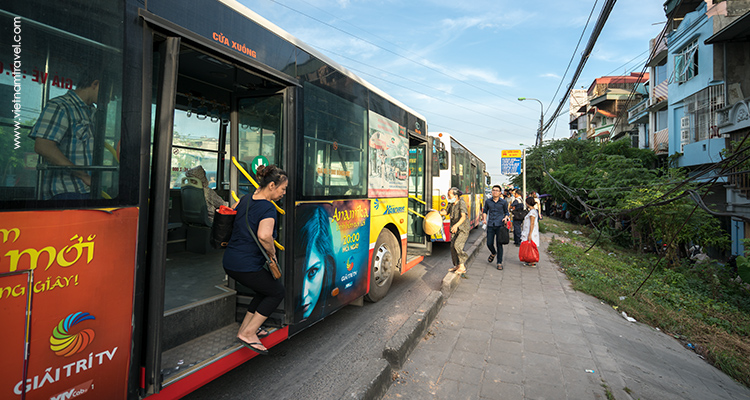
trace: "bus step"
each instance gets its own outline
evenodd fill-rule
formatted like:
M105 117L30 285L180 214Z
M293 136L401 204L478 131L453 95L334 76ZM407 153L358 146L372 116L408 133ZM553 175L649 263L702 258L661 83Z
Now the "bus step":
M237 338L240 323L228 325L162 353L161 364L162 387L166 386L209 364L233 353L238 350L243 348ZM273 334L280 328L273 328L263 325L264 329L269 332L269 335Z
M163 352L161 361L162 384L166 385L178 379L183 375L190 372L193 368L199 368L207 363L231 353L238 347L237 334L239 327L239 323L232 323Z
M166 351L227 326L235 322L236 292L225 287L216 286L224 292L224 293L165 312L164 319L162 341L162 350Z

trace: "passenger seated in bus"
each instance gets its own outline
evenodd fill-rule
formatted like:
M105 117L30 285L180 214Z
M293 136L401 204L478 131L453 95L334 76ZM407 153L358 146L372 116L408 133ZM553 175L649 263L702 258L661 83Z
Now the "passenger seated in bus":
M302 298L296 312L301 314L302 320L318 317L324 315L327 294L335 289L336 265L334 254L329 215L322 206L311 206L300 213L299 221L306 221L301 231L300 245L304 248L299 252L305 254L303 268Z
M268 355L268 349L260 342L260 338L269 334L260 327L284 299L285 290L280 280L274 279L269 270L263 268L266 261L264 251L273 262L278 263L274 243L277 230L276 225L277 212L272 201L278 201L285 195L288 182L287 173L273 165L261 166L256 169L256 176L259 187L257 192L243 196L236 208L237 212L231 238L223 257L223 267L228 276L255 292L246 313L237 335L238 340L246 347L262 355ZM250 230L256 233L257 240L251 235ZM263 248L259 247L258 242Z
M192 177L201 181L203 188L204 195L207 207L208 217L209 221L213 222L215 209L216 210L222 205L228 205L228 203L221 198L214 190L210 188L206 173L202 166L198 166L190 169L185 173L186 177Z
M70 90L65 94L50 100L28 136L35 140L34 149L48 164L56 166L72 166L91 165L94 146L94 114L98 97L100 82L95 73L85 72L78 79L75 90ZM91 178L88 171L79 169L56 169L44 171L40 191L42 199L66 200L71 199L90 199Z

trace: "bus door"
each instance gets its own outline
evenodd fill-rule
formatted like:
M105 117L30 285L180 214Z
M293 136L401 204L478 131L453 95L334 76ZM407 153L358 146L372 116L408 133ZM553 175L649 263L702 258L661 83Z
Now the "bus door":
M412 138L409 149L408 168L408 203L409 213L408 211L407 239L408 247L407 254L422 255L431 253L431 242L428 237L424 232L423 227L424 216L432 207L427 205L432 201L427 194L431 193L431 175L430 170L431 165L427 163L429 153L426 142L416 143Z
M471 165L471 169L469 177L470 181L470 194L471 201L470 208L470 223L472 227L476 226L478 218L481 213L479 209L482 205L477 203L477 194L480 193L478 186L479 184L477 180L477 168L476 164L472 162ZM483 190L480 192L483 193Z
M291 110L285 105L294 88L253 70L222 51L211 52L181 37L160 37L157 33L154 43L153 103L152 154L149 208L149 290L147 302L144 357L145 383L144 394L156 393L176 382L173 390L194 378L196 370L224 363L214 363L242 348L235 339L245 308L238 303L249 303L253 293L228 280L222 265L223 251L208 246L214 210L221 205L233 205L232 191L239 196L254 192L247 179L239 175L231 160L233 155L241 168L251 174L258 165L272 163L286 169L283 145L287 140ZM280 311L269 318L268 324L281 326L285 321L282 303ZM280 243L287 235L282 216L277 224ZM284 252L279 252L279 260L284 266Z
M234 166L231 157L235 158L244 171L257 182L255 172L260 165L275 165L288 172L289 179L288 194L294 193L294 177L295 159L287 154L292 154L294 143L294 101L298 89L293 87L281 88L267 83L267 87L259 86L243 92L234 101L237 117L232 122L231 137L226 145L231 149L227 152L227 159L224 163L225 176L230 177L229 186L239 197L255 192L255 187L239 169ZM277 213L277 248L291 249L293 229L287 225L293 221L289 216L293 213L293 203L289 194L276 203L279 208L283 209L284 213ZM291 288L291 267L284 267L284 280L288 295L276 311L264 325L280 327L290 323L293 313L286 305L290 298ZM237 292L237 301L240 311L244 311L254 295L252 290L230 279L229 286ZM291 265L292 259L290 251L276 251L281 266Z

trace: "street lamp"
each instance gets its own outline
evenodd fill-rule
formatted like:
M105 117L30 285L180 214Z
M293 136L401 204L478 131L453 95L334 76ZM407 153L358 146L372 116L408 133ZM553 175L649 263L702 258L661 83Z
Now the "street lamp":
M527 146L522 143L518 144L523 147L522 148L522 197L524 202L525 202L526 196L526 156L525 147Z
M540 146L542 143L543 118L543 107L544 107L541 101L537 99L533 98L519 97L518 99L519 101L530 100L534 100L540 103L540 122L539 129L537 135L536 142L536 146Z

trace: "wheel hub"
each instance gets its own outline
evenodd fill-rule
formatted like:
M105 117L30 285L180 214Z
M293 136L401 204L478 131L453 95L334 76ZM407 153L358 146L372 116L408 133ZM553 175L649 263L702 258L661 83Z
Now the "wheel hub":
M378 287L384 285L392 275L393 261L393 255L385 244L382 244L377 250L374 256L373 269L373 274L375 283Z

